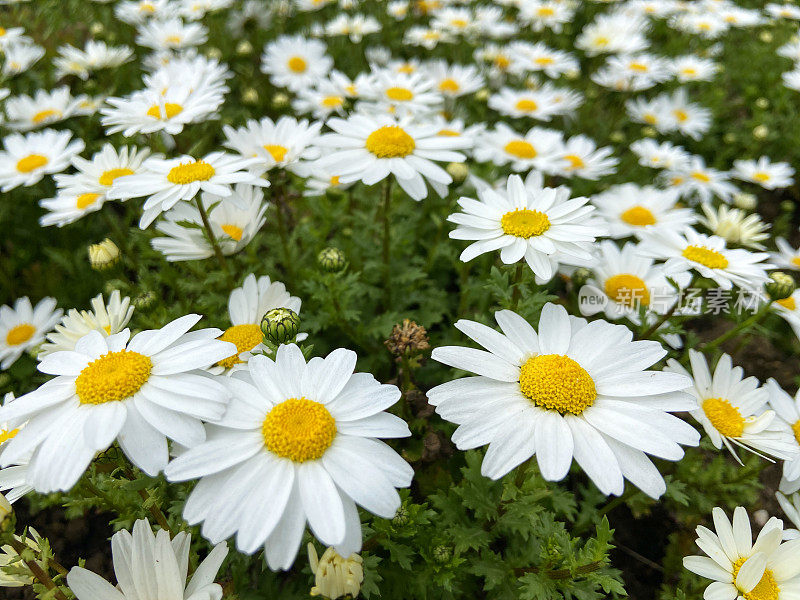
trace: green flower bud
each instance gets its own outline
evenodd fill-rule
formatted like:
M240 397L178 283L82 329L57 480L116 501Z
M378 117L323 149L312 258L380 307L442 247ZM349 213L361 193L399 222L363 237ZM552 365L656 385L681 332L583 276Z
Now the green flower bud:
M291 342L296 336L298 332L300 320L298 315L292 310L288 308L276 308L267 312L262 318L260 327L265 339L275 345L279 345Z
M434 548L433 553L433 557L435 561L441 564L449 561L452 557L453 552L451 546L439 545Z
M320 267L323 271L334 273L342 272L346 265L346 258L343 252L337 248L333 247L327 247L318 254L317 260Z
M157 298L156 294L151 291L145 291L134 298L132 301L133 306L138 309L147 309L153 305Z
M395 515L392 519L392 524L398 527L406 526L410 521L410 515L408 511L405 506L401 506L397 511Z
M784 300L792 295L796 288L796 284L793 277L784 272L778 271L770 274L770 280L764 285L769 296L773 301Z
M587 268L583 267L579 267L574 271L572 275L571 280L573 284L576 288L579 288L586 284L586 283L593 273Z
M614 131L609 136L611 141L615 143L620 143L625 141L625 136L624 132L620 131Z
M250 55L253 51L253 47L251 43L247 40L243 40L238 43L236 49L236 53L240 55Z
M764 97L759 97L755 102L756 107L757 107L761 109L765 109L769 107L769 101L768 99Z
M277 92L272 98L272 106L277 109L281 109L286 107L289 105L290 99L288 95L281 92Z
M447 165L446 170L449 175L453 178L453 184L458 185L465 181L469 174L469 170L467 166L463 163L458 163L452 162Z
M88 254L91 267L95 270L101 271L111 267L119 260L120 251L116 244L111 239L107 238L100 243L90 245L88 249Z
M242 102L246 104L256 104L259 100L259 95L257 90L253 88L246 88L242 93Z
M759 139L765 139L769 134L769 130L767 126L763 125L759 125L753 129L753 134L754 138Z
M487 102L490 95L490 91L485 88L481 88L483 89L478 90L475 95L476 100L480 101L481 102Z

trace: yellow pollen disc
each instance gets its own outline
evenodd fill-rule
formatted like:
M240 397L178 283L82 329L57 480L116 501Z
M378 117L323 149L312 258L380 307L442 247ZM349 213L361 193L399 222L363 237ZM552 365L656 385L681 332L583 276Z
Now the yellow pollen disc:
M294 56L289 59L287 63L288 68L295 73L301 73L305 72L308 66L307 61L303 58L299 56Z
M119 351L109 352L92 361L80 372L75 382L76 392L82 404L91 404L95 405L115 401L122 401L134 395L146 383L150 376L152 368L152 362L150 357L124 349Z
M413 73L416 71L416 67L414 65L408 64L404 64L396 69L397 73L409 74Z
M38 154L32 154L19 160L16 166L18 172L25 173L31 172L48 164L49 160L46 156Z
M501 226L505 234L527 239L534 236L538 236L547 231L550 227L550 221L546 214L536 210L522 209L518 209L511 212L505 213L501 219Z
M115 168L103 172L99 179L99 183L104 186L111 186L116 179L120 177L134 174L133 170L126 168Z
M698 25L698 29L706 31L711 29L711 24L707 22L703 22Z
M329 108L338 108L343 105L344 99L340 96L330 96L323 98L321 103L324 107Z
M139 11L144 12L152 13L155 12L155 7L149 2L148 2L141 4L139 7Z
M800 256L796 256L791 259L791 263L797 267L800 268Z
M47 109L37 112L32 118L32 122L37 124L51 117L59 117L63 114L60 110L54 109Z
M335 420L324 406L317 402L302 397L288 399L274 407L267 415L263 423L262 432L266 448L278 456L297 462L320 459L334 440L336 433Z
M537 11L537 15L541 17L545 17L554 16L555 12L554 8L548 7L540 7Z
M227 235L236 241L241 241L243 234L243 229L235 224L224 224L220 227Z
M183 111L183 107L179 104L175 103L164 103L164 112L166 119L170 119L181 113ZM148 109L146 114L151 117L158 119L162 118L161 110L159 105L155 104Z
M460 87L457 81L451 78L443 79L439 84L440 91L454 93L459 91Z
M357 89L355 85L351 84L352 85L348 85L345 89L348 94L352 96L356 96L357 94Z
M792 429L794 434L794 436L798 444L800 444L800 420L798 420L792 425Z
M672 111L677 120L681 122L685 122L689 118L687 112L683 110L679 109L677 109Z
M12 439L19 433L19 429L15 429L11 430L0 429L0 447L4 443Z
M629 69L638 72L646 72L650 69L645 64L637 62L632 62L630 63L629 64Z
M725 399L719 398L709 398L703 401L702 408L710 422L721 435L728 437L740 437L744 430L745 419L741 415L738 409Z
M609 38L605 37L599 37L595 39L595 44L598 46L604 47L608 45L610 42Z
M35 327L32 324L24 323L11 328L7 333L6 338L6 344L10 346L14 346L22 344L30 339L36 331Z
M330 178L329 185L333 187L340 185L340 176L336 175L338 176L333 176Z
M616 302L625 306L637 309L639 305L648 306L650 300L649 291L644 281L636 275L628 274L619 274L611 277L606 280L604 288L607 295Z
M175 35L170 35L165 38L165 42L166 44L177 45L181 44L183 40L181 36Z
M711 182L711 178L705 173L698 171L696 171L691 174L692 178L698 181L705 183Z
M526 141L521 139L519 140L513 140L507 143L504 148L504 152L521 159L532 159L537 156L537 152L533 146L533 145Z
M243 324L233 326L227 329L218 339L229 342L234 343L237 349L236 353L218 362L217 365L221 366L227 369L233 367L234 365L242 362L239 358L240 353L251 350L263 341L263 335L259 326L254 324Z
M575 361L566 355L549 354L538 355L528 359L522 366L520 372L520 391L536 405L544 409L555 410L562 414L569 413L578 415L593 404L597 395L593 378Z
M414 139L400 127L395 125L381 127L370 134L367 138L365 143L366 149L379 158L389 158L404 157L412 153L416 146Z
M386 89L385 93L388 98L395 101L408 101L413 99L414 95L411 91L406 88L398 87L392 87L387 89Z
M528 99L521 99L515 104L515 108L520 111L525 112L532 112L538 109L538 105L535 101Z
M637 205L626 210L620 215L620 219L629 225L638 226L642 226L653 225L658 221L650 210L642 206Z
M762 183L766 182L770 180L770 176L768 173L764 172L757 172L753 174L752 178L757 181Z
M460 136L460 133L454 130L448 129L441 129L437 134L437 135L442 136L452 137L456 137Z
M1 27L0 28L0 37L4 36L6 33L6 29Z
M657 123L658 120L655 114L646 114L644 116L643 114L643 119L647 124L654 125Z
M780 300L774 301L778 304L791 311L796 311L797 305L795 299L791 296Z
M577 155L572 154L561 157L565 160L569 162L568 169L573 170L577 169L584 168L586 165L583 159Z
M467 26L469 22L463 19L452 19L450 22L454 27L463 28Z
M687 67L680 70L683 75L690 76L694 76L697 74L697 70L695 68Z
M85 193L78 196L76 202L76 208L83 210L95 202L100 195L101 194L95 193Z
M689 245L682 251L682 256L692 261L712 269L723 269L728 267L729 263L728 259L719 252L702 246L694 245Z
M511 63L510 59L505 56L500 55L494 59L494 63L496 67L502 70L507 70Z
M167 179L170 183L183 185L199 181L208 181L215 173L215 169L209 164L201 160L198 160L192 163L181 164L171 169L167 175Z
M276 162L280 162L284 160L289 148L279 145L268 144L263 146L265 150L269 153Z
M745 592L739 588L740 595L747 600L778 600L780 596L780 589L771 570L766 568L764 573L759 581L750 592ZM733 581L735 582L739 571L746 560L746 557L741 557L733 565Z
M541 66L551 65L555 62L553 58L549 57L539 57L534 60L534 63Z

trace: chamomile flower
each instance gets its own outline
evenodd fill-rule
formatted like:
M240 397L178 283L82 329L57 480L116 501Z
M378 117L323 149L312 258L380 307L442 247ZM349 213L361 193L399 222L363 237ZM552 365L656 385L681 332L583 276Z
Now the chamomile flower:
M44 48L35 44L29 43L14 43L3 48L0 54L4 59L0 72L7 77L12 77L25 72L44 56L45 52Z
M275 86L286 87L294 91L311 86L329 73L333 65L333 61L326 53L326 45L318 40L309 40L301 36L283 36L265 46L261 68L262 72L270 76L270 80Z
M765 455L783 459L795 458L797 444L780 420L776 419L774 411L766 409L769 393L767 388L761 386L755 377L745 377L742 367L733 367L729 354L721 355L712 376L704 354L690 348L691 374L675 359L668 359L666 370L685 375L691 375L694 384L685 390L697 399L697 408L690 413L703 427L716 449L727 448L740 463L734 444L761 456Z
M640 165L653 168L679 170L684 170L689 163L690 155L683 147L674 145L670 142L663 142L659 143L651 139L644 138L631 143L630 150L638 156Z
M678 207L678 194L673 190L664 190L649 186L640 187L632 182L613 186L590 199L606 222L609 236L615 238L624 238L633 235L639 237L642 232L654 228L663 228L681 231L696 221L696 215L692 209Z
M372 80L362 94L363 101L359 103L359 107L378 114L388 114L403 118L424 116L437 110L443 102L443 96L436 88L436 81L423 72L405 73L399 73L388 70L380 70L373 73Z
M666 261L664 266L666 275L671 277L693 270L703 277L713 280L723 289L730 290L734 285L746 289L757 289L768 279L766 270L773 265L762 262L770 257L767 253L727 248L725 240L719 236L700 234L688 226L680 233L667 229L646 231L641 234L642 241L641 250L643 255L661 259Z
M504 115L516 118L521 117L527 117L548 122L553 116L568 114L580 105L581 97L577 93L567 90L556 90L550 86L530 90L516 90L504 87L496 94L489 97L488 103L489 107Z
M787 187L791 186L794 182L793 178L795 171L787 162L780 162L772 163L768 157L762 156L757 161L753 160L735 160L732 176L743 181L747 181L759 185L764 188L770 190Z
M446 31L422 26L412 26L405 31L403 39L403 43L408 45L417 46L430 50L434 48L440 43L453 43L456 39L454 35Z
M239 252L249 244L267 220L265 214L269 204L263 201L263 192L259 188L245 184L238 184L234 187L232 195L224 198L210 194L202 193L201 200L206 210L215 205L208 213L208 219L223 255L229 255ZM166 236L153 238L151 242L152 247L163 254L167 261L173 262L191 260L200 260L213 256L214 249L202 231L202 217L196 207L186 202L180 202L164 214L165 219L156 225L157 231Z
M789 520L795 527L794 529L784 529L783 536L783 540L791 540L800 538L800 494L794 493L790 499L780 492L776 492L776 497L784 513Z
M49 297L43 298L33 307L28 297L23 297L16 300L13 307L3 305L0 309L0 369L7 369L26 351L34 348L43 342L47 333L52 330L61 318L63 311L56 308L56 299Z
M621 56L612 56L607 59L606 67L610 72L618 74L628 82L623 89L635 91L647 89L670 78L671 76L669 62L662 58L650 54L640 53Z
M770 378L766 383L766 387L769 393L768 400L770 408L777 414L776 419L783 423L794 439L796 455L794 458L785 460L783 467L783 477L786 481L793 482L800 479L800 392L793 398L785 392L774 379Z
M202 45L207 41L207 28L200 23L184 23L179 17L162 20L152 19L139 26L136 41L138 45L147 47L157 51L176 50Z
M67 119L75 113L79 102L82 98L73 98L68 87L62 86L50 92L42 89L37 90L33 97L25 95L9 97L5 102L6 113L8 118L6 124L13 129L24 131L40 128Z
M130 60L133 54L132 48L126 46L112 47L101 41L88 40L82 50L68 44L58 48L59 56L55 58L53 62L56 68L57 78L73 74L86 81L90 74L95 71L119 66Z
M522 21L529 23L534 31L541 31L545 29L549 29L556 33L561 33L564 24L572 20L575 10L574 6L558 0L529 0L521 4L519 16Z
M98 575L82 567L73 567L67 577L67 583L78 600L140 600L168 595L173 600L221 600L223 593L222 587L213 581L228 552L227 546L224 542L217 545L196 568L187 584L191 535L183 530L170 539L170 533L162 529L154 536L148 520L137 520L133 525L132 534L126 530L117 531L111 538L111 544L114 569L118 583L116 587Z
M152 19L155 20L165 20L173 14L173 7L170 0L125 0L115 5L115 17L122 21L134 25L140 24Z
M332 118L327 124L335 133L322 135L316 144L332 150L317 162L322 169L338 175L342 183L361 181L366 185L373 185L393 174L402 189L413 199L420 200L427 196L426 179L442 197L446 192L447 187L452 181L451 175L432 161L464 162L465 156L456 150L469 147L470 141L459 136L440 136L435 124L415 124L406 120L397 121L389 116L370 116L355 114L346 119Z
M709 129L711 125L711 114L710 110L688 100L688 96L684 88L678 88L671 96L663 95L664 109L669 117L668 130L675 130L696 140L701 138Z
M779 251L771 253L772 262L779 268L787 268L795 271L800 270L800 249L794 249L783 237L779 237L774 240Z
M341 13L332 20L324 25L324 31L325 35L330 36L335 36L339 35L348 36L351 43L360 43L365 36L381 31L381 25L374 17L361 14L350 15Z
M784 299L775 301L771 304L771 308L788 323L797 338L800 340L800 290L795 290L792 295Z
M475 19L471 9L467 8L453 7L444 7L435 11L431 20L430 25L432 29L442 31L452 35L473 36L478 33L478 23Z
M444 59L425 64L424 71L434 81L436 90L445 97L456 98L470 94L482 88L485 82L474 65L449 65Z
M619 163L618 159L612 156L612 149L608 147L597 148L595 142L587 136L581 134L572 137L567 140L555 155L552 162L551 172L567 177L578 177L595 180L602 176L615 172L615 166Z
M233 343L236 347L236 353L216 363L210 372L215 373L231 373L246 367L247 362L254 352L267 353L268 349L263 344L263 336L260 325L263 317L270 310L277 308L289 308L299 315L301 306L301 299L290 295L282 282L272 282L268 276L257 277L251 273L245 279L243 285L232 290L228 302L228 313L232 326L225 330L220 339ZM300 334L298 341L305 339L306 335Z
M524 71L542 72L549 77L556 78L565 73L579 71L579 64L575 57L564 51L552 49L542 42L531 43L520 41L516 41L509 44L509 52L514 55L514 60Z
M519 134L504 123L498 121L493 131L488 131L481 136L476 143L473 153L475 159L481 162L491 162L500 166L509 164L512 171L518 172L536 169L547 172L552 169L552 165L563 145L563 137L559 131L533 127L524 134Z
M513 264L524 258L540 283L550 281L560 261L568 264L593 258L590 251L598 230L587 222L594 207L586 206L587 198L571 198L567 187L528 189L518 175L511 175L508 180L506 190L481 189L478 194L479 200L463 197L458 202L464 212L451 214L447 219L459 226L449 234L452 239L476 240L461 253L460 260L467 262L483 253L499 250L502 263Z
M221 10L230 7L234 2L234 0L180 0L179 5L179 9L182 16L188 19L195 20L201 19L207 14Z
M712 512L716 533L703 526L698 526L696 545L708 556L688 556L683 559L683 564L686 569L705 578L715 580L705 589L704 598L713 599L731 599L786 600L792 597L791 589L795 589L800 581L800 562L795 558L800 546L800 541L782 542L783 523L775 517L770 518L761 530L754 544L747 510L740 506L734 510L732 524L721 508L715 507Z
M238 183L269 186L269 181L258 177L248 169L261 161L257 158L243 158L221 152L213 152L200 159L186 155L171 159L153 158L147 162L147 170L118 179L107 195L110 199L123 199L147 196L139 224L142 229L147 228L160 213L173 207L179 201L192 200L200 190L226 199L233 194L232 185ZM243 202L239 207L244 208Z
M292 102L293 109L299 114L306 114L310 113L316 118L325 118L335 113L340 116L345 116L345 109L349 96L347 92L330 80L321 80L316 87L303 89L298 91L296 97Z
M713 234L722 238L730 245L739 245L764 251L764 245L760 243L770 237L766 231L770 226L763 222L759 214L755 213L748 214L740 209L730 208L723 204L716 208L706 203L700 206L705 216L699 219L700 223L710 230Z
M673 58L670 62L670 68L673 74L681 84L692 81L709 81L713 79L719 69L718 65L711 59L703 58L693 54L690 54Z
M3 137L4 150L0 152L0 188L4 193L20 186L31 186L39 182L44 175L60 172L67 168L71 161L84 147L84 143L81 139L73 140L69 131L60 131L46 129L40 132L34 132L24 135L16 133Z
M54 330L46 335L47 340L41 347L38 358L42 358L54 352L61 351L74 351L77 341L92 331L96 331L105 337L119 333L126 327L132 316L134 311L129 297L122 298L120 290L114 290L109 297L108 304L104 300L103 295L99 294L91 300L91 311L71 309L61 319L60 323L56 324Z
M77 482L97 452L106 450L115 440L132 463L152 477L166 466L168 459L167 437L188 448L205 440L205 430L200 420L217 420L225 412L228 393L221 384L207 376L191 373L225 358L235 350L233 344L215 339L223 332L216 329L205 329L186 334L200 319L200 315L190 314L173 321L161 329L144 331L131 338L129 329L107 337L94 330L76 342L74 351L59 351L46 356L37 366L40 371L57 377L0 409L0 420L29 419L29 424L3 449L0 465L6 466L33 451L28 470L28 483L41 493L69 490Z
M401 503L395 487L408 487L414 472L406 462L378 438L407 437L410 433L404 420L383 411L400 399L400 392L395 386L379 384L370 374L354 373L356 354L341 348L322 358L306 361L296 344L280 345L274 361L262 355L250 357L247 369L226 380L232 395L228 413L214 425L214 438L178 456L165 471L170 482L201 478L189 496L182 515L191 524L203 523L201 532L214 543L235 534L237 549L249 555L263 546L267 565L274 570L290 568L299 549L306 523L323 544L334 546L341 555L348 556L361 548L361 527L356 504L383 518L392 518ZM242 480L241 473L255 475Z
M631 16L620 13L601 13L590 23L584 27L575 41L575 47L582 50L589 56L608 53L615 54L632 54L646 49L649 44L644 32L647 26L644 18L631 18Z
M633 341L630 329L600 320L590 322L570 316L563 307L548 303L542 310L537 331L517 314L506 310L494 313L503 334L477 322L459 320L455 326L489 351L455 346L435 348L431 358L447 365L479 374L437 386L428 392L429 401L443 418L459 425L452 439L460 450L489 444L480 472L496 480L535 454L544 479L557 482L565 477L574 458L603 494L622 494L625 478L656 499L663 494L667 486L646 454L677 461L684 455L680 445L698 445L700 435L684 421L668 413L693 408L691 398L680 392L691 379L662 371L645 370L667 354L657 341Z
M276 122L266 116L259 121L249 120L244 127L236 129L227 125L222 128L226 137L225 146L233 150L244 157L257 157L258 161L251 166L252 170L262 174L274 168L282 168L304 176L308 169L308 162L318 158L321 151L313 144L318 138L322 123L299 120L283 115Z
M8 503L12 504L25 495L33 491L32 487L26 483L26 478L29 456L21 459L15 464L0 470L0 495L4 495ZM14 423L8 422L0 422L0 456L2 455L2 451L8 444L24 427L26 423L23 421ZM9 405L15 398L13 393L9 392L4 396L3 405ZM0 587L4 587L2 579L0 577Z

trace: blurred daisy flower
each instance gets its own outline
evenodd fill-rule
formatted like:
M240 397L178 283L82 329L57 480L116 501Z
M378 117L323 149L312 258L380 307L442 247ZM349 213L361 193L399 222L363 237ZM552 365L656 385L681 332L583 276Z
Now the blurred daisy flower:
M0 152L0 188L4 193L20 186L31 186L39 182L44 175L60 172L67 168L73 158L84 149L84 142L79 139L73 140L69 131L60 131L46 129L40 132L34 132L23 135L17 133L8 135L3 138L4 150Z

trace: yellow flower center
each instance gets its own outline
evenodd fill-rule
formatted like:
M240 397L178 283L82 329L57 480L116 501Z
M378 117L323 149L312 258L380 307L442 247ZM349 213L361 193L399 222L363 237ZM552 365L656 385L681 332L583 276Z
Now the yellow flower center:
M597 395L594 382L591 377L576 361L566 355L548 354L531 357L522 366L520 372L520 391L537 406L564 414L568 412L578 415L593 404Z
M540 7L537 11L537 15L541 17L547 17L554 16L555 14L555 9L554 9L550 7Z
M464 19L455 18L457 19L451 19L450 24L455 27L462 28L466 27L468 25L468 21Z
M320 403L302 397L288 399L274 407L267 415L263 423L262 432L266 448L278 456L297 462L320 459L334 440L336 433L335 420L327 409Z
M607 46L610 42L609 38L601 36L602 37L597 37L595 40L595 45L598 46L603 47Z
M792 429L794 434L794 436L798 444L800 444L800 420L798 420L792 425Z
M6 345L13 346L20 345L29 340L33 336L37 329L32 325L27 323L23 323L12 328L7 332L6 339Z
M0 446L6 442L12 439L19 433L19 429L5 430L7 429L0 429Z
M618 274L607 279L605 283L605 291L608 296L616 302L625 306L637 309L639 305L648 306L650 299L649 291L644 281L638 276L631 274Z
M224 224L220 227L227 235L236 241L241 241L243 234L243 229L235 224Z
M229 342L234 343L237 349L236 353L218 362L217 365L221 366L227 369L233 367L234 365L242 362L239 358L240 353L251 350L263 341L263 335L259 326L254 324L243 324L233 326L227 329L218 339Z
M681 73L686 76L694 76L697 74L697 70L694 68L690 67L686 67L686 68L681 69Z
M213 177L215 173L215 169L209 164L201 160L198 160L192 163L181 164L172 168L167 175L167 180L174 184L184 185L199 181L207 181Z
M179 45L181 44L183 40L181 36L177 35L170 35L165 38L165 43L169 45Z
M549 57L539 57L534 60L534 63L541 66L551 65L555 62L553 58Z
M681 109L677 109L672 111L677 120L681 122L685 122L689 118L687 112Z
M632 62L630 63L629 64L629 69L633 71L640 72L646 72L649 70L647 65L639 62Z
M722 435L728 437L740 437L744 430L745 419L741 415L740 411L727 400L722 398L708 398L703 401L702 407L707 417L717 431Z
M533 145L526 141L521 139L519 140L513 140L507 143L504 148L505 152L520 159L532 159L537 156L537 152L533 146Z
M536 210L522 209L518 209L511 212L505 213L501 219L501 226L505 234L527 239L531 237L540 235L547 231L550 227L550 221L546 214Z
M538 109L538 105L535 101L528 99L521 99L516 103L515 108L520 111L525 112L532 112Z
M6 29L1 27L0 28L0 37L4 36L6 33Z
M96 405L114 401L122 401L134 395L146 383L150 376L152 368L152 362L149 357L135 352L124 349L119 351L109 352L92 361L80 372L75 382L76 392L82 404L91 404Z
M728 267L729 263L726 257L719 252L699 245L689 245L682 251L682 256L691 261L696 262L711 269L723 269Z
M164 114L166 119L171 119L182 112L183 108L179 103L164 103ZM162 119L161 107L157 104L153 104L147 111L147 115L156 119Z
M32 123L38 124L47 119L51 117L59 117L63 114L60 110L54 109L48 109L37 112L32 118Z
M38 154L32 154L19 160L16 166L18 172L24 173L28 173L40 168L48 164L49 160L46 156Z
M780 591L771 569L765 569L764 573L759 581L753 589L749 592L745 592L739 588L739 591L746 600L778 600L780 596ZM733 565L733 581L735 582L740 569L746 560L746 557L741 557Z
M100 195L101 194L95 193L85 193L78 196L76 202L76 208L83 210L95 202Z
M653 225L658 221L650 210L642 206L637 205L626 210L620 215L620 219L629 225L638 226L642 226Z
M707 183L711 181L711 179L707 174L700 171L696 171L691 174L692 178L698 181L705 183Z
M797 267L800 268L800 256L796 256L791 259L791 263Z
M395 125L384 126L371 133L367 138L365 143L366 149L379 158L387 158L404 157L412 153L416 146L414 139L400 127Z
M658 122L657 116L653 114L648 113L648 114L643 115L643 119L647 124L654 125Z
M268 144L263 146L266 151L270 154L275 162L280 162L284 160L289 148L279 145Z
M344 99L340 96L329 96L322 99L322 105L327 108L338 108L343 105Z
M499 55L494 58L494 63L496 67L502 70L506 70L510 66L511 62L507 56Z
M128 168L115 168L103 172L99 179L99 183L104 186L111 186L117 178L124 176L130 175L134 174L134 171Z
M390 87L385 92L387 97L392 100L397 101L407 101L412 100L414 96L413 92L406 88L400 87Z
M439 87L440 91L454 93L459 91L460 87L457 81L451 78L446 78L439 83Z
M416 67L414 65L410 64L404 64L397 68L396 70L398 73L409 74L413 73L416 71Z
M580 156L574 154L571 154L561 157L565 160L569 162L568 169L572 170L584 168L586 165L584 161Z
M752 178L757 181L762 183L766 182L770 180L770 176L768 173L764 172L757 172L753 174Z
M436 133L439 136L456 137L460 136L460 132L450 129L443 129Z
M333 187L340 185L340 176L336 175L337 176L331 176L329 183L330 186Z
M777 299L776 303L791 311L796 310L797 306L794 297L791 296L784 299L778 300Z

